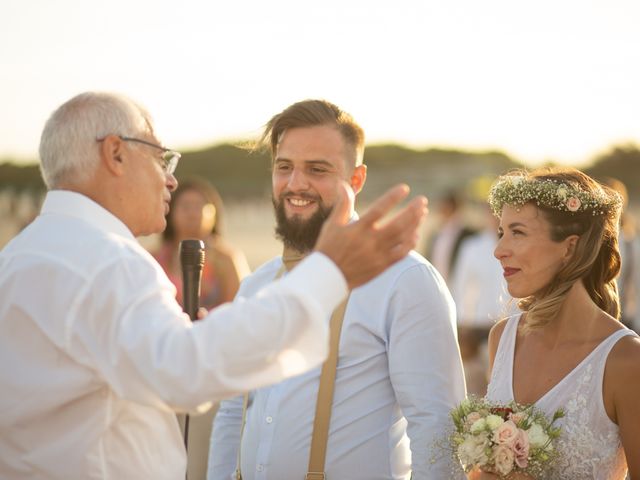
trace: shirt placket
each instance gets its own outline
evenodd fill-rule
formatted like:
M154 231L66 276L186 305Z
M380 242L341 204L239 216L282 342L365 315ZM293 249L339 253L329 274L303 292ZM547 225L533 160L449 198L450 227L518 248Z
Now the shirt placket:
M272 448L276 423L279 418L279 409L283 391L286 381L270 388L266 395L265 406L263 410L262 418L258 420L258 443L256 455L255 476L255 480L267 480L269 471L271 448Z

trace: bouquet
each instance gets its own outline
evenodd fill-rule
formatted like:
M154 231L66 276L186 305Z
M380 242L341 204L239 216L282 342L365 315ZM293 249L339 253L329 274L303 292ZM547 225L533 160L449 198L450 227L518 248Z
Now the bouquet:
M451 439L454 452L466 473L476 468L496 474L501 478L507 478L513 473L523 473L538 478L557 456L553 441L560 435L561 429L553 424L564 415L563 411L558 409L550 420L539 410L532 405L520 405L513 402L506 405L496 405L484 399L469 397L451 412L455 430Z

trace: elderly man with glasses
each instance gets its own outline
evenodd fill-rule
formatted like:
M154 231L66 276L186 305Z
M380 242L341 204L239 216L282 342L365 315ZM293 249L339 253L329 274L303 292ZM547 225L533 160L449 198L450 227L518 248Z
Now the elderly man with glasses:
M140 246L135 237L164 230L171 194L178 184L173 174L180 155L161 146L147 111L126 97L101 93L83 93L57 108L45 125L40 144L41 169L48 191L40 216L0 252L0 413L0 477L13 479L130 478L178 479L185 476L186 457L174 411L201 411L217 400L279 381L315 367L326 358L328 341L327 317L351 289L365 283L404 256L416 243L418 226L425 212L425 198L417 197L382 226L377 221L407 195L407 187L396 187L380 198L358 222L348 224L349 190L341 186L339 203L318 240L315 252L285 279L276 282L249 298L210 312L202 321L192 324L175 299L175 289L155 260Z

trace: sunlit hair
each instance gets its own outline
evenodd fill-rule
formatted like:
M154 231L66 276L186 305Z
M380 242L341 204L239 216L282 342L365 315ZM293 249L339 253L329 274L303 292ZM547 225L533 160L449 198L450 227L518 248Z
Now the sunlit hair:
M354 163L347 167L355 167L363 163L364 143L365 139L363 130L355 121L352 116L335 105L325 100L305 100L291 105L281 112L270 119L266 126L260 143L268 141L273 158L275 158L278 145L283 135L287 129L302 127L325 126L323 125L333 126L340 132L347 145L352 148Z
M86 181L95 172L99 157L99 145L95 140L111 134L126 136L133 136L153 133L151 117L145 109L130 99L120 94L97 92L85 92L69 100L54 111L46 123L41 136L39 151L41 172L47 189L54 189L66 183Z
M576 281L582 281L588 293L597 306L618 320L620 314L620 306L616 284L614 280L620 271L621 261L618 244L618 227L621 203L612 201L606 214L594 215L592 211L579 211L573 212L534 204L550 224L552 241L559 242L571 235L577 235L579 239L571 258L560 270L552 281L540 291L519 301L518 305L520 309L527 313L525 331L546 325L557 315L571 288ZM608 187L600 184L585 174L573 168L553 167L545 167L528 172L522 170L515 173L524 176L527 180L540 181L550 180L565 184L572 188L586 192L594 197L604 195L612 198L617 194Z
M207 204L212 204L216 210L215 218L215 222L210 233L214 235L224 235L224 206L221 196L213 185L204 179L192 177L180 181L176 191L172 194L170 204L170 210L167 219L167 225L162 234L163 239L169 241L176 241L176 234L173 223L173 216L175 213L175 206L181 196L187 192L194 191L200 194L204 199Z

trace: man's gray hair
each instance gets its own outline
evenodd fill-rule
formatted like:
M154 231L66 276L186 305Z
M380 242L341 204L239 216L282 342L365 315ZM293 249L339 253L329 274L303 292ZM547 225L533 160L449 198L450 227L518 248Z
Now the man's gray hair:
M39 151L41 173L48 189L54 189L67 182L83 182L90 178L98 166L99 154L99 144L97 140L111 134L126 136L134 136L147 133L153 134L152 120L146 110L128 97L119 94L98 92L86 92L72 98L54 111L46 123L41 136Z

